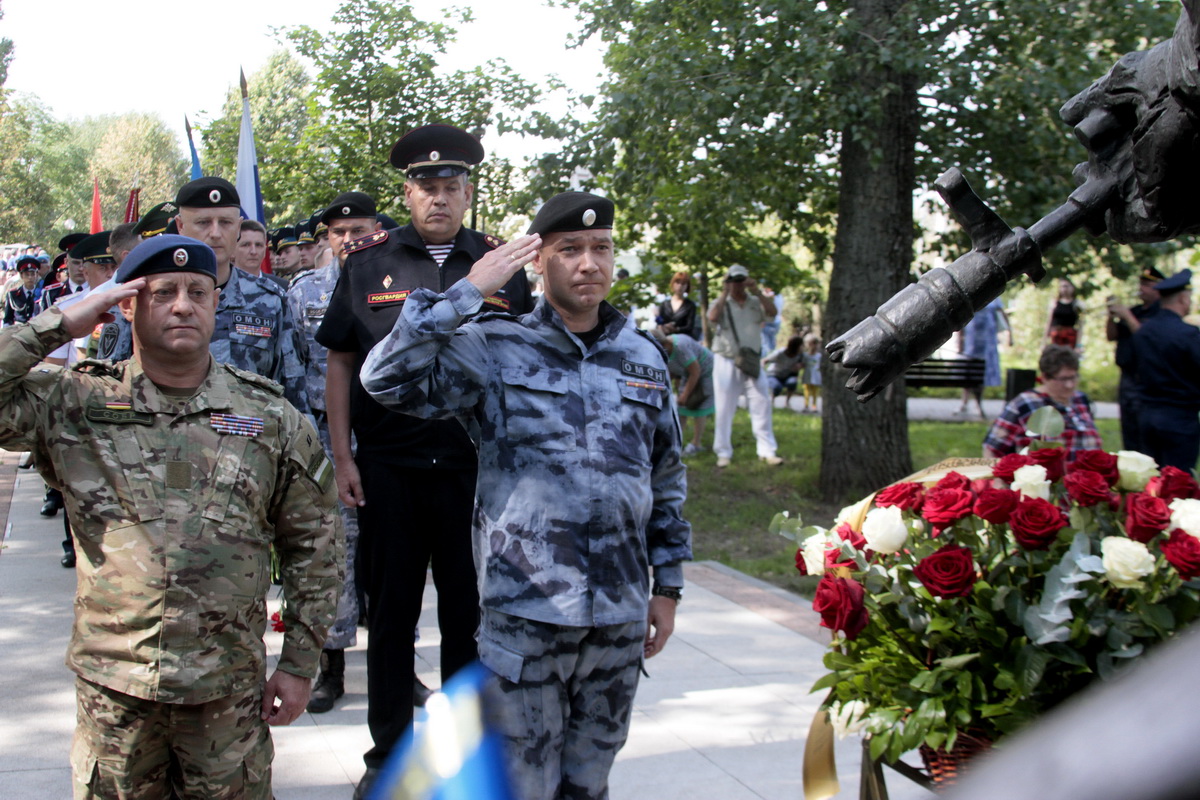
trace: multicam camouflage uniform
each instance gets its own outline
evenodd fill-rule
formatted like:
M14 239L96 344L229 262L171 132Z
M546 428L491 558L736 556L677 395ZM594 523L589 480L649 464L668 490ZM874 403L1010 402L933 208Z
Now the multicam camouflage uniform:
M604 797L610 764L626 737L650 595L649 572L665 586L683 586L681 562L691 557L689 525L681 518L686 476L679 458L680 433L661 349L606 302L599 308L604 334L590 347L566 329L559 314L545 300L523 318L492 316L458 327L463 318L479 310L484 299L471 283L463 279L441 296L424 289L413 290L392 333L372 350L362 370L362 383L377 401L396 410L428 418L472 414L482 430L473 542L483 610L479 647L481 660L502 678L501 687L517 703L563 704L529 716L508 732L520 797L554 797L557 790ZM589 643L593 659L572 675L557 675L559 654ZM564 686L582 684L574 706L592 709L563 737L561 721L572 716Z
M286 299L285 291L269 279L253 276L232 266L230 278L221 289L210 350L216 360L266 377L284 386L284 396L302 412L309 412L310 406L305 387L305 363L307 359L303 339L299 334Z
M226 775L231 760L243 759L249 772L269 764L268 737L249 697L261 701L265 675L264 634L271 544L282 559L287 631L278 669L311 678L339 592L342 540L330 465L310 424L280 396L278 387L257 376L212 362L206 380L190 399L165 395L145 376L138 363L83 362L72 370L36 365L44 355L68 340L56 307L23 326L0 332L0 445L32 450L47 482L62 489L80 554L74 628L66 663L89 687L80 691L81 715L102 720L120 710L96 698L116 692L145 709L168 703L182 715L210 702L222 707L244 749L196 755L192 772ZM146 748L174 735L155 728L156 743L127 740L144 732L134 725L113 730L81 724L73 754L77 796L101 795L124 780L138 789L128 797L164 797L167 790L127 771L144 768ZM257 775L253 796L270 797L269 776ZM226 796L188 785L188 796ZM180 759L189 747L171 740L169 744Z
M340 270L336 260L324 267L307 271L296 277L288 291L288 299L291 313L305 337L308 349L306 388L308 398L326 454L332 458L325 399L326 370L328 349L315 341L315 334L325 316ZM354 568L359 530L356 512L338 502L345 532L345 575L336 618L331 628L325 645L326 649L342 649L353 647L357 641L356 631L360 612L354 575Z

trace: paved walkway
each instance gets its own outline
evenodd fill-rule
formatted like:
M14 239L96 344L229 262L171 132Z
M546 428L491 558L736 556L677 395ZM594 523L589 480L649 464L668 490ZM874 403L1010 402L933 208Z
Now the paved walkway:
M687 565L688 590L677 621L677 631L664 652L646 664L651 677L641 682L629 742L618 758L611 782L613 800L797 800L802 797L801 765L805 735L819 699L807 691L821 671L824 636L807 601L712 562ZM13 800L70 798L69 748L74 722L73 676L62 663L70 630L74 573L59 566L62 519L39 517L43 485L36 473L14 470L15 456L0 452L0 520L7 516L0 572L0 797ZM348 655L348 694L330 714L304 716L290 727L275 729L274 793L279 800L348 800L363 768L360 754L371 745L366 726L365 667L365 631ZM428 685L437 686L438 641L433 587L427 587L418 648L418 672ZM837 747L843 782L840 798L857 798L859 742L849 738ZM923 798L929 795L897 775L889 779L893 799ZM281 635L269 634L269 651L278 655Z

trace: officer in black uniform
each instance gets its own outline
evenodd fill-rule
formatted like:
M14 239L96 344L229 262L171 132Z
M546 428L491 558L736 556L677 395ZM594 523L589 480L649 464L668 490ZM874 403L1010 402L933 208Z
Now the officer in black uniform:
M28 322L37 312L35 289L41 267L41 263L38 257L27 255L19 258L17 262L17 270L23 282L8 292L5 298L3 313L3 323L5 327Z
M365 589L370 637L368 647L368 722L374 745L364 756L367 770L354 797L364 797L382 764L413 718L413 631L418 621L427 568L431 563L438 594L442 682L476 658L475 632L479 617L477 587L471 547L471 527L477 465L476 451L464 425L457 421L425 421L392 412L375 402L363 389L357 375L369 350L390 332L411 289L422 287L442 291L467 275L474 262L502 242L462 226L473 192L468 173L485 155L477 138L450 125L428 125L405 134L392 149L390 163L406 172L405 201L413 221L404 227L379 231L346 245L347 258L316 339L328 349L326 400L338 485L343 502L358 509L360 532L356 577ZM522 315L533 308L525 272L519 271L504 287L485 300L484 309ZM357 455L350 454L351 426L357 441Z
M1160 296L1160 311L1145 319L1133 337L1140 402L1140 422L1144 452L1155 459L1160 466L1171 465L1188 472L1194 470L1200 451L1200 329L1182 320L1191 310L1191 270L1185 269L1154 286Z
M1166 279L1164 275L1151 265L1141 271L1139 285L1139 299L1143 302L1132 307L1124 306L1111 297L1107 307L1109 315L1106 327L1107 339L1116 343L1115 352L1115 362L1120 370L1118 396L1123 449L1138 452L1143 451L1139 425L1138 397L1136 379L1136 367L1132 337L1141 326L1143 320L1158 311L1159 294L1154 285Z

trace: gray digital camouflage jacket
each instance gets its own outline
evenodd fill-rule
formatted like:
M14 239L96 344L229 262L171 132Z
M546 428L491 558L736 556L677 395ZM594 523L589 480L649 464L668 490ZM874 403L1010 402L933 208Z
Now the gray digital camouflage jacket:
M680 460L680 431L661 349L606 302L600 308L605 333L589 348L565 328L560 316L544 299L525 317L487 316L458 327L464 318L480 310L484 297L465 278L440 295L424 288L412 291L392 332L371 350L360 375L364 386L383 406L428 419L472 415L481 429L479 472L474 520L474 543L482 606L503 613L566 626L599 626L644 620L648 610L650 569L662 585L683 586L682 562L691 558L690 529L681 514L686 491L685 469Z

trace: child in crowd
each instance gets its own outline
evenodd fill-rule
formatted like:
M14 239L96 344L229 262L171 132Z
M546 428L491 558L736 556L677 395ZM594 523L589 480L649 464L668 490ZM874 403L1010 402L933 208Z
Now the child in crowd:
M803 369L801 379L803 387L805 406L801 413L819 413L817 403L820 394L821 380L821 364L820 339L816 334L810 333L804 337Z
M803 340L799 335L792 335L785 347L776 349L763 359L763 364L767 367L769 383L774 397L786 391L786 406L789 402L798 384L798 379L804 356L802 349Z

